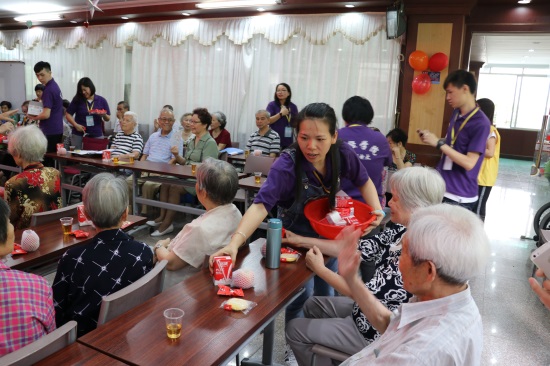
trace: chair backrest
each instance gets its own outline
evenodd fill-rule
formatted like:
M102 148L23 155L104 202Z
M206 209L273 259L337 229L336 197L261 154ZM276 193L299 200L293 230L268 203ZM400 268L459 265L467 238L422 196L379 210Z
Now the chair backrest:
M228 156L227 152L223 151L225 152L220 152L218 156L218 158L219 160L228 161Z
M240 144L238 141L232 141L231 144L232 147L235 148L239 148Z
M109 139L107 138L95 138L84 136L82 140L82 145L84 150L103 150L108 148L109 143Z
M244 172L246 174L250 174L256 172L262 172L263 175L267 176L270 169L272 165L276 158L272 157L264 156L257 156L251 153L247 158L245 163Z
M0 358L0 364L4 366L24 366L31 365L38 362L43 359L75 342L77 337L77 321L69 321L68 323L35 341L19 349Z
M167 259L157 263L155 267L148 273L135 282L116 292L103 298L100 309L98 320L98 325L103 324L155 296L162 291L164 279L164 270L167 264Z
M35 213L31 216L30 227L35 227L47 223L58 220L63 217L76 217L77 213L77 206L81 203L78 203L73 205L53 210L42 212Z

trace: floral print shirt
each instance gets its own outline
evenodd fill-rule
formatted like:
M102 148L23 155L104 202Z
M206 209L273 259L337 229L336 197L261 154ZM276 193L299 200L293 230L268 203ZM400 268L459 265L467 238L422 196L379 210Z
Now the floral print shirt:
M10 220L16 229L23 229L29 227L32 214L56 209L62 206L60 187L60 172L54 168L44 167L42 163L31 163L22 172L8 180L5 185L5 191L4 196L10 208Z

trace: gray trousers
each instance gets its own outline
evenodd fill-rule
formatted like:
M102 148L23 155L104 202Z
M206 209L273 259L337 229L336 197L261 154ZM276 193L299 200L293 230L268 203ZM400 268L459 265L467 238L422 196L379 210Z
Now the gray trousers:
M297 318L290 321L286 327L286 339L293 351L299 366L310 366L312 355L311 349L313 345L318 344L353 355L368 345L363 336L356 327L352 317L353 300L345 296L325 297L314 296L309 298L303 308L305 318ZM317 356L316 365L332 365L332 361L328 358Z

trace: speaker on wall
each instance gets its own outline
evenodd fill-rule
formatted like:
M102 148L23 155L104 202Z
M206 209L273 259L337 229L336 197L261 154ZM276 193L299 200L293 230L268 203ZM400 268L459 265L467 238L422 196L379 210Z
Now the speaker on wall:
M394 39L402 35L406 30L406 18L404 10L404 6L403 2L398 1L391 6L387 8L386 15L386 25L387 39Z

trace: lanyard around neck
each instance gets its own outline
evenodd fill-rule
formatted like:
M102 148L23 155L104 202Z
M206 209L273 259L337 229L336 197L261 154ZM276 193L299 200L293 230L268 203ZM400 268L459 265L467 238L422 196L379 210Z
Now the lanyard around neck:
M455 125L458 118L458 112L454 119L452 128L451 129L451 147L455 148L454 147L454 145L457 139L459 134L465 126L468 121L478 112L480 108L476 107L465 119L459 128L455 136Z
M87 108L90 113L91 109L92 111L94 106L94 101L92 100L91 104L87 99L86 102Z
M330 189L327 189L323 183L322 179L321 179L316 170L313 170L313 173L317 179L320 183L325 193L329 194L330 193Z

